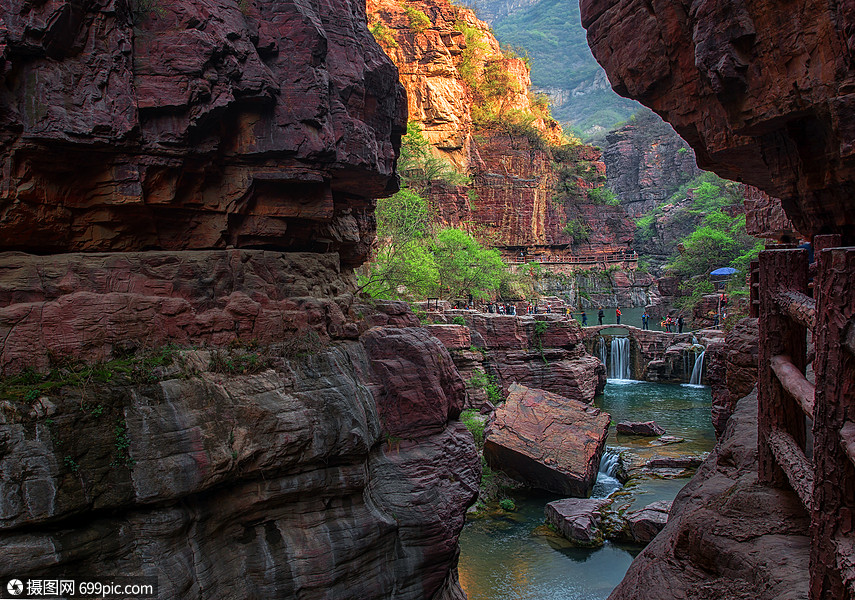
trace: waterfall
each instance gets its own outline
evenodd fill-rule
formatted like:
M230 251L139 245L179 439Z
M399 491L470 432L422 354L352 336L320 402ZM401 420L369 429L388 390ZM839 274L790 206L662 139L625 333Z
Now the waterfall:
M612 448L606 448L601 458L597 479L592 491L592 497L599 498L604 498L620 488L621 484L616 476L620 466L620 455L618 451Z
M611 362L609 370L609 379L627 380L631 379L629 353L629 337L614 337L611 343Z
M606 355L605 340L601 335L598 339L597 348L598 356L604 366L607 364L606 359Z
M690 380L690 384L697 385L702 385L703 369L703 363L704 359L705 351L702 351L697 357L694 364Z

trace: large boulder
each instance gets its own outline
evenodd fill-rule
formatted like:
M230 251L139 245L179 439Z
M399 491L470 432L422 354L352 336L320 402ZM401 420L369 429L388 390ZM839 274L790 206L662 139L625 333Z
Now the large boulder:
M599 546L603 544L604 536L600 527L603 517L601 510L611 504L611 500L602 498L579 499L575 498L568 498L548 503L545 509L546 522L553 526L567 539L577 545L588 547Z
M611 418L609 414L580 402L545 391L514 384L510 387L507 402L496 411L494 419L485 433L484 456L492 468L501 470L516 479L537 488L574 497L588 497L595 482Z

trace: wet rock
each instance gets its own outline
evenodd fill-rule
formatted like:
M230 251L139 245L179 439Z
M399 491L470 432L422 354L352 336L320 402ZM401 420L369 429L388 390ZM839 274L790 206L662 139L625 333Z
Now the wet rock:
M659 446L676 444L684 442L685 438L669 435L663 435L657 439L650 442L650 445L655 446Z
M654 422L656 421L638 422L623 421L616 424L616 429L619 434L646 436L651 437L662 436L666 431Z
M625 519L627 523L626 531L633 541L641 543L649 543L664 527L668 519L668 515L672 503L667 501L659 501L650 504L641 509L629 512L625 514Z
M540 489L578 497L588 497L595 481L610 422L610 416L598 409L552 393L515 384L510 387L507 402L497 409L493 420L485 433L484 456L492 468L501 470L519 481Z
M567 539L577 545L587 547L594 547L603 545L604 535L600 526L603 519L601 510L610 505L612 500L606 499L588 499L568 498L547 503L545 510L546 521L553 526Z
M705 457L695 456L657 456L645 462L645 466L649 468L660 468L681 469L698 468L702 463Z

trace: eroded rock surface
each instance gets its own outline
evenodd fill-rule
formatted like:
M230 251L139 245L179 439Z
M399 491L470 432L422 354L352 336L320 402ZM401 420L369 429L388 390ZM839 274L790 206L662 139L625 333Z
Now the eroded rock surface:
M610 422L610 416L601 410L556 394L515 384L510 387L507 402L496 410L495 417L485 432L484 456L491 467L503 471L515 479L540 489L577 497L587 497L594 485Z
M616 429L619 434L635 435L640 436L657 437L664 434L665 430L653 421L641 422L622 421L617 423Z
M845 243L855 239L855 131L852 117L855 106L853 91L855 35L855 13L849 4L802 0L786 6L772 0L720 0L688 4L666 0L644 1L581 0L581 15L591 48L619 94L639 100L668 121L696 152L699 166L727 178L748 183L779 199L797 230L806 235L841 232Z
M611 504L612 500L604 499L586 499L569 498L551 502L546 505L545 512L547 523L553 525L565 538L578 545L588 547L599 546L603 544L603 533L600 527L603 517L600 511Z
M759 339L758 322L757 318L746 318L739 321L727 335L724 341L711 344L709 348L709 379L713 396L712 411L712 421L718 437L724 432L728 418L732 414L738 400L751 391L757 383L758 373Z
M38 415L7 404L2 415L5 435L0 467L4 505L0 529L0 546L8 559L0 568L2 577L22 573L47 577L70 572L95 575L106 571L159 576L161 597L233 598L257 595L317 598L430 598L453 577L465 508L475 500L480 468L471 435L458 421L448 421L462 401L462 383L443 381L441 393L454 400L436 410L434 427L414 427L412 422L384 409L378 391L401 398L413 391L404 381L390 381L379 366L377 352L354 340L301 358L277 357L271 369L245 376L185 370L156 384L123 386L100 384L55 395L51 413ZM403 329L388 333L416 336L409 344L425 356L442 349L432 337ZM207 351L188 353L189 363L206 364ZM406 427L407 436L392 443L390 435ZM379 338L382 333L373 329L365 336ZM119 435L128 447L120 449Z
M486 366L502 388L507 389L515 382L527 386L547 390L571 399L589 403L605 386L605 369L597 358L588 354L582 342L582 331L578 322L555 315L512 316L484 313L472 313L465 316L470 327L473 346L486 350Z
M4 173L0 196L1 248L45 252L109 250L184 249L267 246L299 250L340 251L346 264L359 264L367 254L374 233L370 199L395 190L394 163L407 109L395 69L366 29L364 4L346 1L325 5L257 0L240 5L222 0L160 2L145 12L139 3L117 0L84 4L63 0L41 3L13 0L0 6L0 63L2 70L0 153Z

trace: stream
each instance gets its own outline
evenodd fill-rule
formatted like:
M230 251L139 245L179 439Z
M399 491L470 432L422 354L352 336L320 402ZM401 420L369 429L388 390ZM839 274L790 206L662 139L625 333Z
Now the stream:
M605 600L623 577L633 558L642 550L640 546L608 542L601 548L592 549L576 548L549 536L536 535L535 529L544 523L544 508L547 503L561 497L542 492L514 492L512 496L517 506L517 511L472 519L466 524L460 538L461 554L459 564L460 581L470 600ZM686 438L684 443L657 447L650 446L651 439L632 436L617 436L612 427L606 447L628 449L646 458L656 455L684 455L711 451L716 438L710 420L710 389L705 387L632 381L610 381L594 404L610 413L614 422L622 420L655 420L668 434ZM644 479L636 482L630 487L635 509L659 500L672 500L689 479ZM594 490L604 495L614 487L601 480Z

